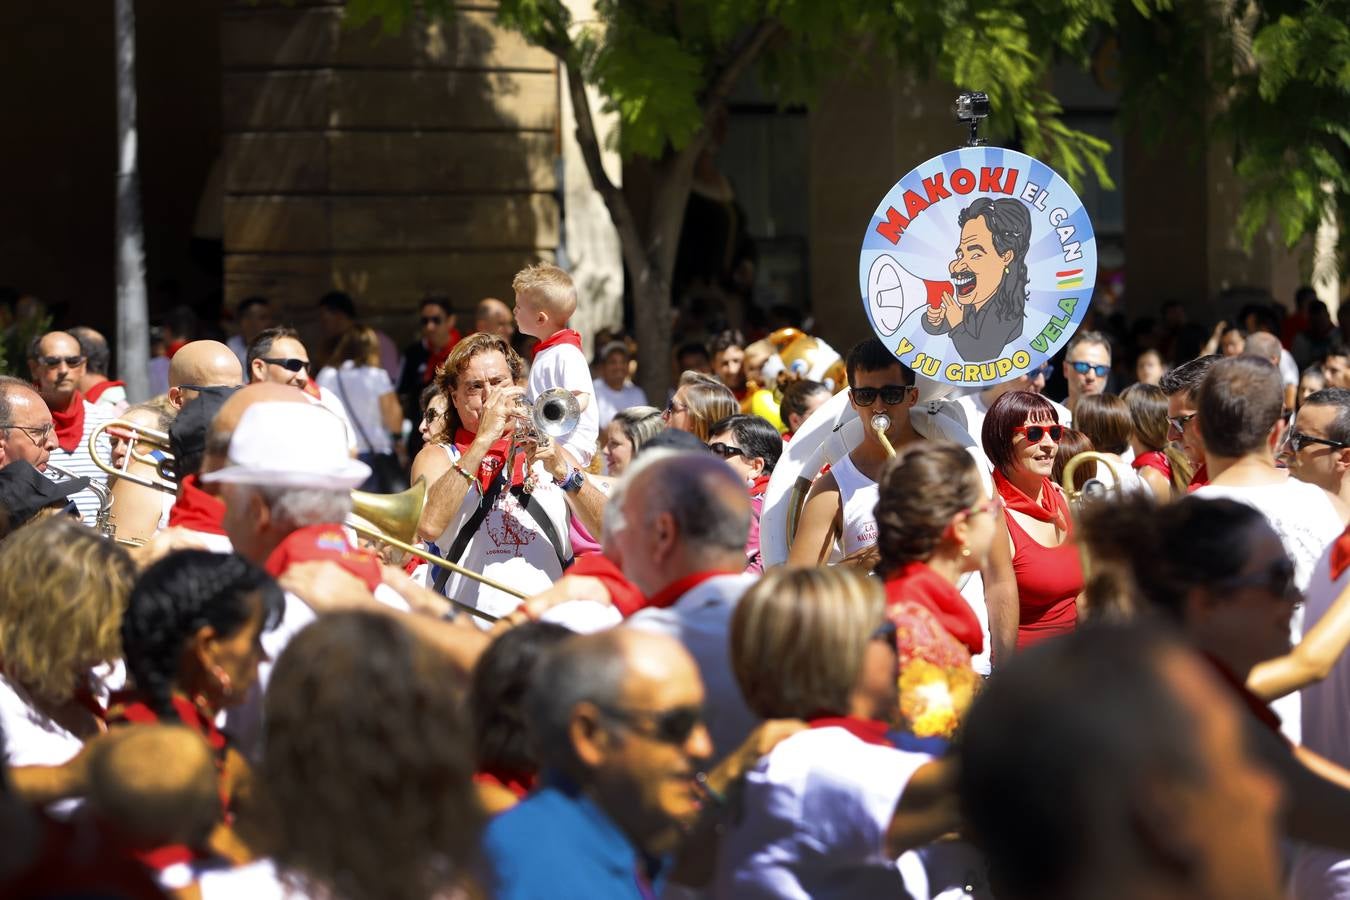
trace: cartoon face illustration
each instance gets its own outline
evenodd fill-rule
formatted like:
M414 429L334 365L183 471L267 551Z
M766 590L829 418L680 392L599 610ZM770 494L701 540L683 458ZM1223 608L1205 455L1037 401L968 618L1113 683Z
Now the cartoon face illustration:
M993 237L986 216L977 215L967 220L963 226L954 258L949 264L956 301L963 306L981 306L996 294L1005 276L1008 264L1015 258L1011 246L1000 255L994 246Z

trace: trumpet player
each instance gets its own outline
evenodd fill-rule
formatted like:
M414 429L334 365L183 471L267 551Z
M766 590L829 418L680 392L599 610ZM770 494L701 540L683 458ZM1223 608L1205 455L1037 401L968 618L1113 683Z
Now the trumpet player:
M858 446L813 483L804 505L800 522L788 556L789 565L818 565L829 560L836 541L845 557L862 558L875 545L877 530L874 516L880 470L893 451L921 439L912 426L909 413L918 399L914 372L897 360L879 339L872 338L855 345L847 355L846 366L851 404L864 423L863 438Z

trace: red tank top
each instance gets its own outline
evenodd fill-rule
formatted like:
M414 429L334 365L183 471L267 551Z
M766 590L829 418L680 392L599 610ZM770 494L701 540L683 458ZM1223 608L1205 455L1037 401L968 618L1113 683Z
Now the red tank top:
M1013 564L1018 589L1020 615L1016 645L1019 649L1057 635L1070 632L1075 628L1077 615L1076 598L1083 588L1083 577L1077 545L1067 538L1059 547L1045 547L1025 532L1013 515L1009 514L1006 519L1014 547Z

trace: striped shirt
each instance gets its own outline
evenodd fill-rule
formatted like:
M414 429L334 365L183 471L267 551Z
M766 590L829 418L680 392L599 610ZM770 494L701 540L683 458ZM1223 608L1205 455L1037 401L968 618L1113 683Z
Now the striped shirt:
M100 424L110 421L111 417L106 410L84 401L84 431L74 452L69 453L58 447L50 453L49 465L58 466L77 477L86 477L101 484L106 484L106 476L95 464L88 451L89 438ZM98 497L93 490L86 489L73 495L71 499L76 503L84 524L91 526L95 524L99 507ZM108 437L105 432L96 443L100 458L106 461L111 458L111 446ZM62 477L48 468L47 475L54 480L60 481Z

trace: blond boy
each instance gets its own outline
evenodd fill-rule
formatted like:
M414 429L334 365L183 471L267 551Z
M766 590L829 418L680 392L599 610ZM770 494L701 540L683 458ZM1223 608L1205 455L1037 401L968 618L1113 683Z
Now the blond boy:
M574 432L559 439L562 446L576 468L586 468L594 454L598 435L598 409L594 399L589 365L582 349L580 334L567 326L577 306L576 289L570 276L563 269L548 263L539 263L518 272L511 284L515 293L515 318L520 332L539 338L532 362L526 395L531 404L546 390L562 387L577 396L582 410L580 420Z

